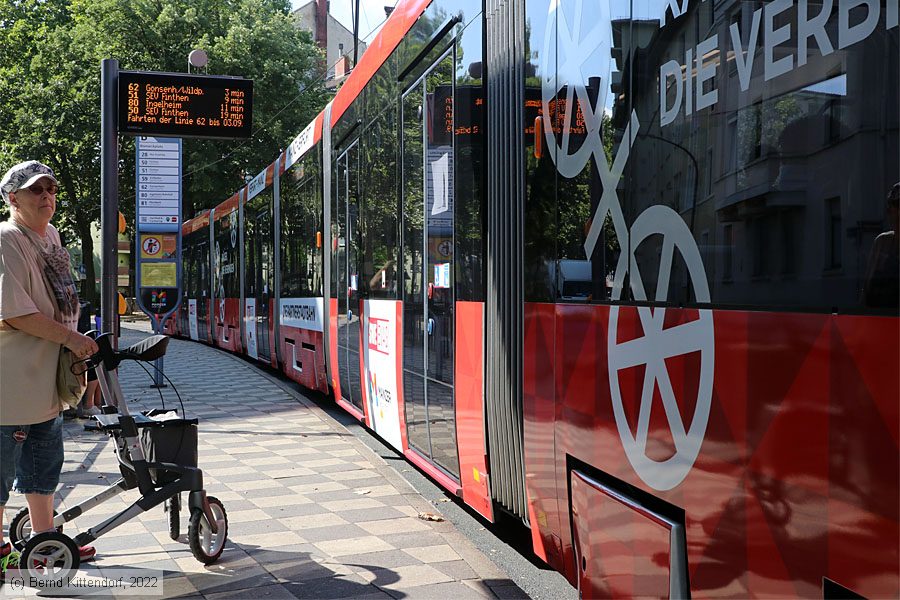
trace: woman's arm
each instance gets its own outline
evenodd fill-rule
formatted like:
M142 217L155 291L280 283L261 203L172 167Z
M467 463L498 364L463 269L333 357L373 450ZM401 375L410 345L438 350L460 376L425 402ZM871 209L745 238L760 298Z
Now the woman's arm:
M82 358L97 352L98 348L94 340L89 337L69 329L63 325L39 312L26 315L5 319L4 322L16 329L29 334L64 346L70 349L77 357Z

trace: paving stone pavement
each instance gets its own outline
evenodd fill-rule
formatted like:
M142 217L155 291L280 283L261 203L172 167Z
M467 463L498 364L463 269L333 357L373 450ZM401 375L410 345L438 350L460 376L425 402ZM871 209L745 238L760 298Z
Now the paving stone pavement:
M146 574L162 573L162 589L146 597L191 598L528 598L515 584L450 523L423 521L416 516L434 509L389 465L328 415L276 377L238 358L196 343L172 339L165 360L165 370L184 399L185 415L199 418L199 460L207 492L223 501L229 520L228 542L220 560L207 568L192 557L186 538L188 513L182 510L180 540L169 539L167 516L160 505L96 540L97 561L83 566L78 575L95 576L124 567ZM120 477L114 451L106 435L84 431L82 420L66 423L66 460L56 504L58 510L69 509ZM160 407L159 391L149 387L149 378L138 364L129 362L120 367L121 383L131 411ZM124 509L139 496L136 489L109 500L64 527L72 536ZM38 589L11 590L8 583L0 592L0 596L35 596ZM148 334L123 328L121 345L132 343ZM14 493L7 508L5 523L25 501ZM162 393L168 408L179 404L170 387ZM113 595L135 597L134 590L114 590Z

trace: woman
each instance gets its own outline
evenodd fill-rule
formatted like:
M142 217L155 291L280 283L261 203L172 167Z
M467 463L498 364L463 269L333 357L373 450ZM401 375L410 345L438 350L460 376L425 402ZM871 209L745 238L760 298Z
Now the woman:
M13 166L0 181L0 194L10 207L11 219L0 224L0 382L0 495L0 560L8 560L13 548L2 537L2 509L6 506L14 479L16 490L26 496L33 533L52 531L53 497L59 481L63 460L61 403L56 389L56 374L61 345L69 349L78 358L85 358L98 351L94 340L77 332L78 300L71 274L68 253L61 247L58 231L49 223L55 212L58 183L51 169L35 160ZM94 555L93 547L82 547L81 560L90 560Z

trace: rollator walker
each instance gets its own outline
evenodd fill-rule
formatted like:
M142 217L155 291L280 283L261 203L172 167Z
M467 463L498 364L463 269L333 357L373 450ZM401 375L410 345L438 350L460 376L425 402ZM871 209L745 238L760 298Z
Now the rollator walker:
M30 576L42 580L57 580L73 575L80 565L79 547L90 544L105 534L142 513L162 504L168 515L169 535L175 541L180 535L181 492L188 492L189 524L187 536L192 555L206 565L216 562L224 550L228 528L227 515L222 502L204 491L202 471L197 466L197 419L188 419L178 416L177 411L155 409L134 415L130 414L115 370L123 360L151 362L165 355L169 338L162 335L151 336L127 348L117 351L112 348L111 335L91 333L100 349L85 365L95 370L104 401L102 414L93 417L94 422L85 425L85 430L102 431L113 439L122 477L101 492L60 514L54 513L54 530L32 536L27 506L18 512L9 524L9 539L21 553L19 568ZM113 497L137 487L142 495L126 509L73 538L63 534L63 525Z

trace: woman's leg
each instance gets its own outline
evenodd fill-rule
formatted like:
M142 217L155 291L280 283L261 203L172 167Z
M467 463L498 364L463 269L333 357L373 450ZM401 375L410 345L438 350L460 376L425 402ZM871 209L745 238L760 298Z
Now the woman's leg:
M23 441L20 454L16 464L16 489L25 495L29 508L29 513L33 532L40 532L52 530L53 497L59 482L64 456L62 433L62 415L44 422L28 426L27 436Z

